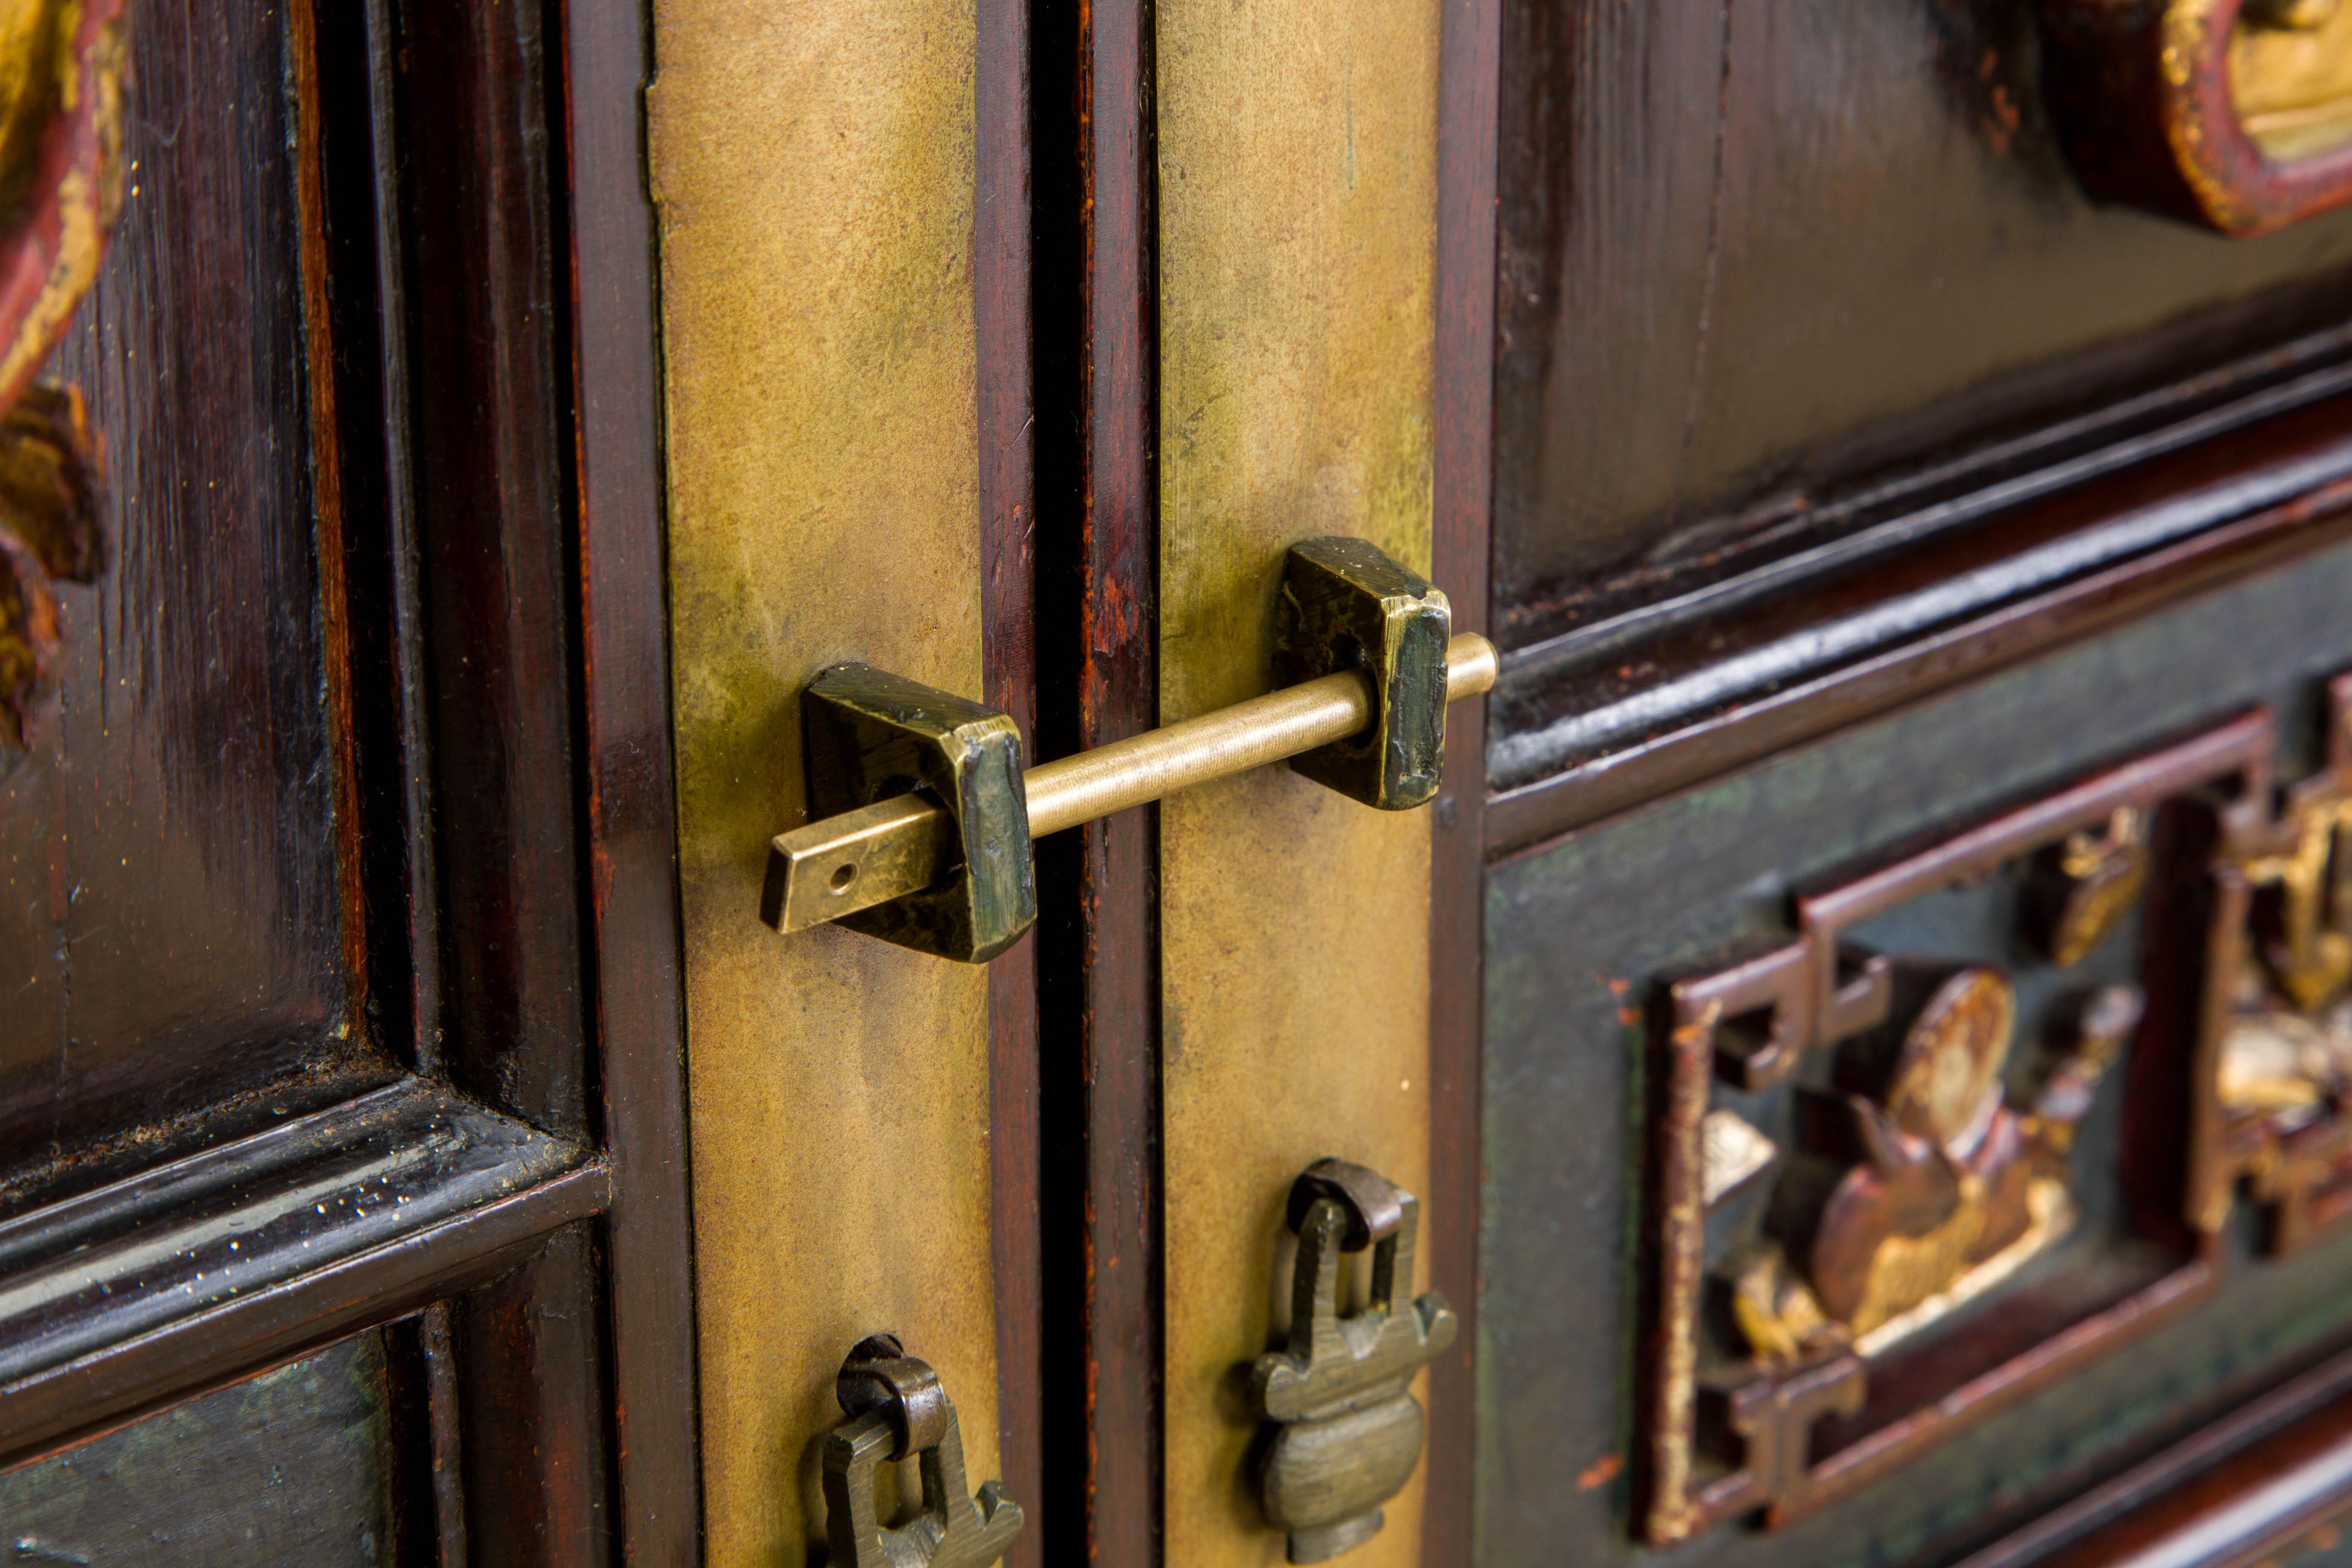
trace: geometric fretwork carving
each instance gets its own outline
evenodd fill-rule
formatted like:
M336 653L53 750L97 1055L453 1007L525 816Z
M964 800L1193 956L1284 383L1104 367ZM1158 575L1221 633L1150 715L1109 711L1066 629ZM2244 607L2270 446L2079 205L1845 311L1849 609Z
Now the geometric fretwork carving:
M2220 1256L2213 1242L2238 1178L2306 1222L2352 1172L2352 1071L2328 1080L2291 1129L2273 1110L2224 1112L2219 1084L2243 947L2259 939L2265 995L2303 995L2301 1017L2341 1001L2352 980L2351 905L2326 879L2315 905L2304 897L2314 836L2350 887L2334 836L2352 822L2352 735L2338 702L2329 769L2273 811L2273 725L2261 710L1793 901L1793 936L1763 952L1666 986L1659 998L1650 1213L1649 1347L1644 1371L1646 1535L1668 1542L1749 1514L1776 1523L1824 1503L2085 1358L2104 1354L2210 1289ZM1856 934L1931 897L1973 890L2009 914L2001 955L1874 950ZM2086 1181L2078 1130L2098 1121L2096 1231L2074 1234ZM2019 994L2030 973L2036 1002L2027 1016Z

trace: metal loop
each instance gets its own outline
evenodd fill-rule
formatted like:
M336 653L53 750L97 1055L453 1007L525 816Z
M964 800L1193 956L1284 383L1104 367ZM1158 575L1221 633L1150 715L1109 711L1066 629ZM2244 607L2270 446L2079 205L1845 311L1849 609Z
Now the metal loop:
M1402 1199L1397 1188L1376 1172L1359 1164L1328 1157L1310 1166L1295 1183L1288 1200L1287 1221L1292 1231L1299 1232L1317 1199L1329 1199L1341 1206L1348 1215L1348 1230L1340 1244L1344 1252L1358 1252L1377 1241L1386 1240L1397 1235L1402 1216Z
M894 1461L937 1447L948 1429L950 1405L942 1385L929 1363L905 1354L902 1344L894 1334L871 1335L851 1350L836 1378L836 1397L845 1414L854 1417L879 1409L887 1412L895 1442L890 1457Z

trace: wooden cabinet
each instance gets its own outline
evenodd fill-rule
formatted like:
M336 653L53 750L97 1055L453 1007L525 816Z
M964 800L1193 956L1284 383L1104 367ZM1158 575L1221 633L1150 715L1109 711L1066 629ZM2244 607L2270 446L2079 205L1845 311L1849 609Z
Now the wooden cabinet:
M33 323L0 420L0 1539L28 1561L1150 1564L2121 1564L2326 1561L2341 1548L2352 1400L2352 7L2318 0L1046 0L226 3L204 15L26 2L48 45L1 130L0 324ZM1433 799L1385 811L1282 759L1360 725L1444 759ZM982 964L926 952L928 918L832 920L982 876L1018 940ZM1388 609L1315 642L1291 547L1336 538ZM1186 782L1040 821L1052 791L1182 753ZM786 900L833 804L856 802L838 868ZM809 729L819 673L866 706Z

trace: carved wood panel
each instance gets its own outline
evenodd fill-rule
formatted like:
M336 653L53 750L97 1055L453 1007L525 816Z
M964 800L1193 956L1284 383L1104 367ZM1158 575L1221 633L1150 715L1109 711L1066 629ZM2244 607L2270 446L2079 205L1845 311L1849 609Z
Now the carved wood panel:
M2265 708L1795 897L1792 941L1663 987L1653 1011L1644 1533L1670 1542L1748 1514L1779 1525L1895 1468L1958 1428L2150 1329L2211 1292L2226 1263L2219 1238L2241 1194L2262 1212L2266 1251L2291 1251L2352 1207L2352 677L2329 684L2323 766L2284 795L2272 786L2278 729Z

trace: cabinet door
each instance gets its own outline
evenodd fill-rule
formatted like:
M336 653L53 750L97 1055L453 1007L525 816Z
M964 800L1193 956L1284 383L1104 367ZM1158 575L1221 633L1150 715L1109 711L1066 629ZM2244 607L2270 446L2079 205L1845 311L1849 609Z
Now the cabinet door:
M20 5L9 21L8 267L16 310L0 565L0 1521L26 1562L576 1563L694 1558L692 1391L677 1150L675 966L650 395L647 212L634 183L635 22L625 7L576 6L568 16L431 5L136 6ZM573 388L617 362L636 391L575 404ZM617 184L566 201L573 172Z

